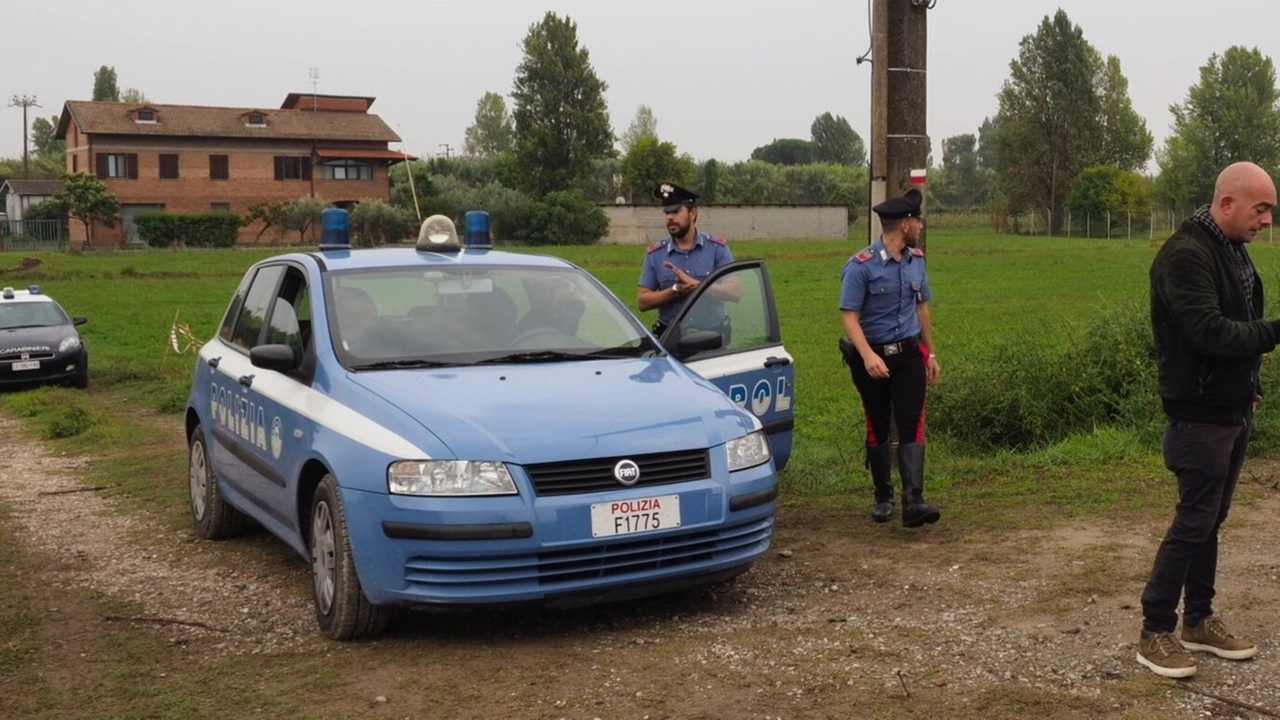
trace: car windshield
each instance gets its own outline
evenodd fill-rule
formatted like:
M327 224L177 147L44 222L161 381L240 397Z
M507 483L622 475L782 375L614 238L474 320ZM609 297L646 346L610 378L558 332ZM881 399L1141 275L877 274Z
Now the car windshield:
M472 266L430 270L387 268L331 273L325 278L329 325L336 353L345 366L358 370L455 365L552 362L605 357L632 357L659 352L632 314L587 274L576 268L548 268L517 266Z
M17 302L9 304L0 304L0 330L30 327L49 327L69 324L69 321L63 312L52 302Z

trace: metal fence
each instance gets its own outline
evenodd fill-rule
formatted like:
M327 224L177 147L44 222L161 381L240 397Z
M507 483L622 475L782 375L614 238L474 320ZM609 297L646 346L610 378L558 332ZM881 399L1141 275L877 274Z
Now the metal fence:
M1050 231L1052 224L1052 213L1046 209L1018 214L997 214L975 210L927 212L928 226L932 228L986 228L998 233L1019 235L1111 239L1164 240L1197 208L1184 208L1159 208L1147 214L1119 213L1073 213L1065 210L1055 233ZM1274 227L1269 227L1257 240L1268 242L1274 242Z
M65 250L67 245L67 230L64 220L5 220L0 222L0 250L11 251Z

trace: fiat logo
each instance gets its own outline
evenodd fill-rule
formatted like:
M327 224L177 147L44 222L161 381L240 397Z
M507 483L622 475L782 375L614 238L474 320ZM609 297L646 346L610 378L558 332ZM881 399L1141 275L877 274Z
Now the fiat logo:
M640 470L637 464L633 460L625 459L618 462L614 467L613 472L614 476L620 484L629 487L634 485L640 480Z

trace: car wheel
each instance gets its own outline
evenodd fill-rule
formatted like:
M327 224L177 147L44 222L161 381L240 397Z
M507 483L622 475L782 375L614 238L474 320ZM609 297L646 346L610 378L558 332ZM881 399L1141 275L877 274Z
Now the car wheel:
M204 539L222 539L242 533L247 520L245 515L225 502L218 487L201 425L197 425L192 431L189 441L189 500L196 533Z
M308 543L312 565L314 600L317 621L321 630L327 637L337 640L353 640L376 636L384 630L390 618L391 610L371 603L363 592L355 569L344 509L341 502L336 481L332 474L326 474L314 493L311 509L311 525Z
M87 361L81 363L76 374L73 378L72 383L75 388L82 389L87 389L89 381Z

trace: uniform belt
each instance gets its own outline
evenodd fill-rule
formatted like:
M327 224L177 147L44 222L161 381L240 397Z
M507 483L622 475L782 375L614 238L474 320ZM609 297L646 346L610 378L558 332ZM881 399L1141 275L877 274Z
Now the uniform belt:
M903 340L890 343L880 344L871 344L871 349L878 354L886 357L900 354L908 350L914 349L919 344L917 338L911 337Z

